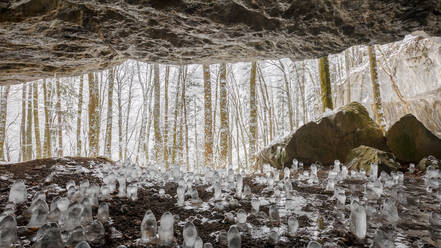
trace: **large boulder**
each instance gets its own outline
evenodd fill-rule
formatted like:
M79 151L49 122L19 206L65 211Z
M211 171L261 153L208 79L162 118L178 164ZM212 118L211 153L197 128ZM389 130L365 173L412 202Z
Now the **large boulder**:
M289 166L294 158L309 164L317 161L325 165L330 164L335 160L345 161L348 154L352 149L362 145L373 147L382 150L387 150L385 138L380 128L370 117L365 107L359 103L355 102L342 107L337 111L330 115L325 116L318 121L308 123L301 127L294 133L290 135L283 140L268 147L261 151L257 160L258 165L264 163L268 163L277 168L285 166Z
M393 154L374 148L362 145L356 148L352 149L346 158L347 164L350 169L360 170L360 169L364 170L369 173L370 169L370 165L373 163L378 165L378 172L385 171L389 173L392 171L397 171L400 167L399 163L396 162Z
M404 116L389 129L386 134L387 144L389 148L399 160L406 162L414 162L416 163L425 157L432 155L436 157L441 157L441 140L426 128L416 117L411 114L408 114Z

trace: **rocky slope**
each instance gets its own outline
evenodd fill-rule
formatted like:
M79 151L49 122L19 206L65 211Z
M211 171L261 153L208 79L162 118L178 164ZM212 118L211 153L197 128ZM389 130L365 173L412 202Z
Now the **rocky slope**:
M287 57L300 59L316 57L340 51L352 45L380 43L395 41L414 31L423 30L430 35L441 36L441 2L434 0L421 1L331 0L294 1L282 0L273 1L255 0L174 0L170 1L154 0L127 0L123 1L109 0L9 0L0 2L0 85L33 80L54 75L72 75L105 68L129 58L150 62L171 63L207 63L228 62Z

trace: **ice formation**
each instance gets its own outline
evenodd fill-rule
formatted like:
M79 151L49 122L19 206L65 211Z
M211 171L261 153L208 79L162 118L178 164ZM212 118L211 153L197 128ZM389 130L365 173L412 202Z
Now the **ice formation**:
M356 205L352 207L350 217L351 220L350 225L351 232L358 238L360 239L364 239L366 235L367 229L367 225L366 212L364 207L357 204L354 204Z
M173 215L169 212L165 212L161 217L160 222L160 226L158 230L159 237L159 241L161 245L165 245L166 246L171 244L174 240L174 230L173 232L174 219Z
M288 231L289 235L293 236L296 235L297 231L299 227L299 224L297 218L295 216L291 216L290 218L289 216L288 223Z
M4 217L0 215L0 247L10 247L17 239L17 223L14 216L10 215L8 215Z
M9 200L10 202L14 202L15 204L19 204L26 201L27 199L27 191L26 186L23 180L19 180L15 182L11 187L9 195Z
M230 227L227 235L228 243L228 248L240 248L241 246L241 237L238 228L234 225Z
M198 234L196 228L192 222L188 222L184 225L183 232L184 244L184 248L193 248L195 244L196 239Z

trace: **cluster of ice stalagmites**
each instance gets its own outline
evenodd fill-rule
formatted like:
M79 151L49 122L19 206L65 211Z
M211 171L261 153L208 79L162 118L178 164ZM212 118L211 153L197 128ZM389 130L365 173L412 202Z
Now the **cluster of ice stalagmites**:
M331 230L334 224L344 226L345 231L361 242L368 242L379 247L395 247L395 233L402 218L401 213L412 207L406 189L403 172L386 173L375 164L371 164L368 171L349 170L347 166L336 160L330 170L324 171L319 164L312 164L308 168L294 159L292 168L285 168L281 171L264 165L262 173L255 175L250 181L263 189L259 192L253 192L245 179L246 172L239 173L231 167L215 170L207 168L184 172L181 167L173 165L167 170L163 167L141 167L127 162L121 163L117 166L101 165L96 168L95 175L102 178L103 184L98 184L83 180L79 182L70 181L66 183L65 195L55 196L48 205L45 192L37 192L30 197L24 181L17 181L12 184L8 201L0 218L0 247L6 247L23 242L17 236L17 206L26 204L27 228L38 231L33 241L34 247L89 247L90 243L99 242L103 240L105 230L103 224L111 219L108 202L114 197L122 197L132 201L139 201L138 189L142 187L159 186L157 196L164 200L176 198L176 208L194 211L196 216L198 211L211 209L225 216L224 223L229 223L229 229L211 234L219 240L225 239L224 245L231 247L240 247L244 237L250 235L254 238L265 239L274 245L292 238L297 239L304 237L308 229L317 230ZM211 248L211 243L205 242L198 234L197 228L190 219L178 222L179 212L169 212L159 213L146 209L140 228L140 238L132 243L142 247L155 245ZM441 224L439 204L441 200L440 183L441 179L439 169L435 167L428 167L424 175L424 194L434 199L438 206L427 213L427 224L432 242L441 242ZM327 193L332 207L324 213L318 208L307 213L303 210L308 206L317 206L318 201L313 194L302 192L302 189L312 189ZM322 247L323 241L316 237L312 236L306 238L308 248ZM164 186L168 183L177 183L176 192L165 191ZM174 232L182 229L183 243L178 245ZM201 189L212 193L212 198L200 197ZM111 227L111 237L121 237L121 232ZM306 216L311 221L308 227L300 220ZM325 213L334 217L334 223L324 219ZM261 226L251 223L249 219L257 219ZM408 168L410 173L414 173L415 165Z

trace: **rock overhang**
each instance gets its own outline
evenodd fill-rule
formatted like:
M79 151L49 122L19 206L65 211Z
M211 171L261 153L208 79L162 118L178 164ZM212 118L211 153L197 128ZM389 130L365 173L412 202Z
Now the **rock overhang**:
M405 0L389 1L367 0L276 0L272 1L262 0L122 0L10 0L0 3L0 85L30 81L55 75L68 76L105 69L131 59L147 62L174 64L235 62L289 57L295 59L315 58L341 51L353 45L385 43L399 40L409 33L420 30L434 36L441 36L441 2L435 0L421 1Z

